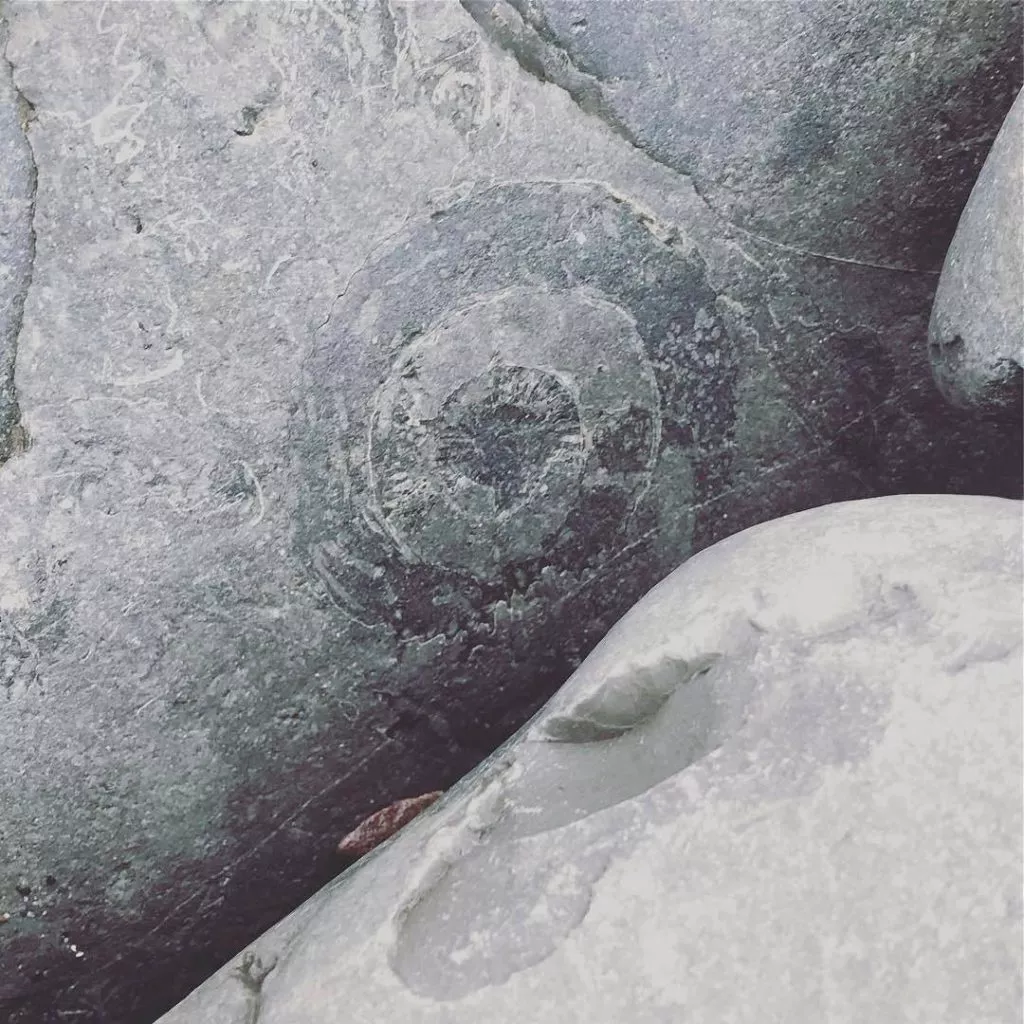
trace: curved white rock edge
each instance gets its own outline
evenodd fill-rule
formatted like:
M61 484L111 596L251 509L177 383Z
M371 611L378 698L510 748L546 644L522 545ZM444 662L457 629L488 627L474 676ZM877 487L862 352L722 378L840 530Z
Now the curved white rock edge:
M161 1024L327 1024L392 1020L432 1022L825 1021L897 1020L955 1024L1019 1019L1021 1002L1021 504L988 497L898 496L825 506L751 528L698 554L657 586L621 620L535 720L406 829L317 894L161 1019Z

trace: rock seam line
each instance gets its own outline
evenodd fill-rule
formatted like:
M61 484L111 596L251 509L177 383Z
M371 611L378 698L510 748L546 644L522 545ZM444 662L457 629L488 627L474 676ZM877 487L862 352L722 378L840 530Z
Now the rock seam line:
M579 68L548 27L542 23L537 12L529 22L509 0L492 0L483 4L478 0L459 0L460 4L488 38L500 49L510 55L525 72L543 84L550 84L566 93L581 111L600 120L617 136L649 160L688 180L697 195L713 215L736 232L750 239L801 257L898 273L938 277L940 271L880 263L800 248L751 231L730 220L711 203L692 174L682 171L654 153L609 106L601 92L601 80Z

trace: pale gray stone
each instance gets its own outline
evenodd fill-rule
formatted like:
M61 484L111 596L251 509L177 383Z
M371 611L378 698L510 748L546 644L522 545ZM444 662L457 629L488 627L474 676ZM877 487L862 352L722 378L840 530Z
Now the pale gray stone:
M547 707L514 739L421 816L269 932L166 1016L159 1024L319 1024L368 1020L480 1024L518 1020L616 1024L622 1022L904 1021L925 1024L1001 1024L1021 1014L1022 768L1020 503L993 497L898 496L822 507L749 529L697 555L656 587L617 624Z
M956 405L1004 415L1019 421L1022 415L1022 364L1024 360L1024 96L1018 96L998 135L965 208L945 262L929 326L929 341L934 377L945 395Z

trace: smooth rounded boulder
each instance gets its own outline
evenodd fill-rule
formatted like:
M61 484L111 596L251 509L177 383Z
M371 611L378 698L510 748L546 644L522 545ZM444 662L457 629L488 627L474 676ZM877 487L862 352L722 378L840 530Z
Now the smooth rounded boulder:
M549 704L512 740L417 819L252 945L168 1015L159 1024L330 1024L341 1019L487 1024L523 1019L615 1023L628 1019L690 1021L913 1020L938 1024L1014 1020L1021 1011L1022 749L1020 502L980 497L898 496L819 507L752 528L701 552L659 584L617 624Z

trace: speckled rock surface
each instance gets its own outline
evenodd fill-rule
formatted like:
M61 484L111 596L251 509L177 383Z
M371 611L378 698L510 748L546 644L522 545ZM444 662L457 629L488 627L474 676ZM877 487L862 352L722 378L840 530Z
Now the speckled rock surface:
M30 279L33 252L32 209L35 186L35 168L25 134L25 120L31 113L17 95L12 82L10 66L0 57L0 465L12 454L23 449L25 442L14 385L14 372L23 306ZM0 21L0 54L6 47L7 25ZM3 666L0 662L0 680L3 680ZM0 654L4 650L0 640Z
M1022 364L1024 360L1024 95L1018 97L994 144L971 195L946 258L929 327L929 343L935 377L944 394L957 405L1003 415L1018 421L1022 415Z
M1022 48L1020 3L897 0L876 3L840 2L826 11L816 0L776 3L745 0L639 4L625 0L463 0L482 28L514 54L525 70L561 87L592 117L658 162L687 176L704 201L736 229L800 252L828 255L848 267L860 263L938 271L961 209L994 136L992 110L1007 111L1016 94Z
M267 934L164 1018L160 1024L323 1024L385 1020L479 1024L517 1020L586 1022L803 1021L1006 1022L1020 1017L1022 849L1021 505L994 498L903 496L825 506L753 528L702 552L662 582L619 622L547 707L512 741L423 815Z
M686 123L693 153L705 138L720 163L693 170L631 140L459 4L364 2L339 4L3 4L13 88L1 97L3 124L24 128L3 157L33 181L31 277L16 330L13 396L30 446L0 466L0 916L0 1014L13 1024L133 1024L151 1020L338 872L337 841L378 806L452 785L548 699L617 618L686 556L743 527L814 504L904 490L1020 494L1020 440L944 403L929 379L925 326L951 227L1020 76L1019 5L793 5L815 46L764 79L788 104L761 101L730 129L734 156L721 155L721 95L658 100ZM760 61L772 26L717 15L692 29L720 74ZM866 111L855 148L819 146L819 120L801 129L799 111L824 89L847 113ZM638 75L666 33L641 18L628 63ZM916 156L862 185L861 148ZM744 151L761 155L767 137L779 159L749 169L748 212L737 197ZM839 65L809 58L844 25L864 52L841 48ZM621 61L615 32L599 48ZM870 244L850 225L872 224Z

